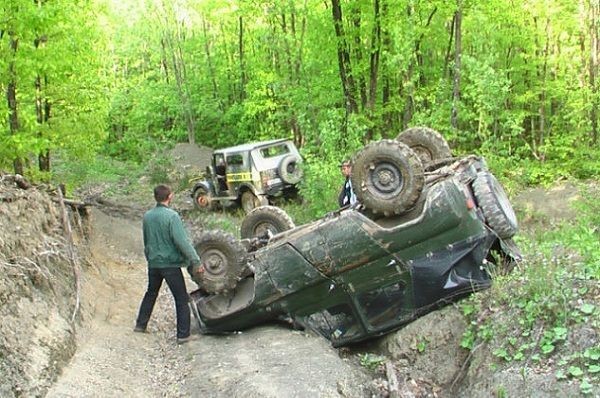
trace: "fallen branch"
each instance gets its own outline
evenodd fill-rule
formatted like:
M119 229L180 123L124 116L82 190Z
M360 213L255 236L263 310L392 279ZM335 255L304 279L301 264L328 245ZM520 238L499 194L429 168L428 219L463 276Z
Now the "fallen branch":
M1 176L1 180L15 183L18 187L25 190L31 188L31 184L21 175L18 174L14 175L5 175Z
M58 191L58 198L52 197L51 198L54 202L61 203L61 202L72 207L79 208L84 208L88 206L92 206L94 204L73 200L63 198L62 193L59 189Z
M461 381L466 374L467 369L471 362L472 358L474 354L484 343L480 343L472 348L469 353L467 357L463 362L460 369L456 374L452 382L450 387L450 391L454 391L454 390L457 385L457 383Z
M74 244L71 225L63 197L61 188L57 190L60 206L61 206L63 226L65 228L67 241L67 245L70 263L72 267L75 281L76 299L75 306L71 318L71 322L72 324L79 310L80 304L80 273L79 266L74 253Z

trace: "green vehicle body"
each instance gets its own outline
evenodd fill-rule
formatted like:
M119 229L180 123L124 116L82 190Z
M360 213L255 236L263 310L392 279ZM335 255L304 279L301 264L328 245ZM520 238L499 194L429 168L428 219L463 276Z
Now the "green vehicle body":
M492 251L498 251L502 257L519 258L518 250L511 239L500 239L486 223L480 209L474 201L470 185L479 172L488 170L483 159L471 157L455 163L444 172L429 176L424 193L415 207L409 212L398 216L378 218L359 207L342 209L314 222L275 235L266 245L253 253L249 265L255 273L241 280L231 295L205 295L198 291L192 293L192 308L203 333L217 333L241 330L273 319L286 319L322 334L336 347L387 333L398 328L440 305L475 291L489 287L491 282Z

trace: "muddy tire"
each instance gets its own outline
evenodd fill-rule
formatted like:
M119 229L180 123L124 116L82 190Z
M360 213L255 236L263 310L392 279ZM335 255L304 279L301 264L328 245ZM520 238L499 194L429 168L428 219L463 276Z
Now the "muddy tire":
M429 169L431 165L441 160L452 158L451 150L447 142L440 133L430 128L424 127L413 127L405 130L396 137L396 140L409 146L417 155L425 168Z
M252 211L243 219L240 230L241 238L244 239L249 239L261 236L264 236L269 233L273 235L294 228L295 224L285 211L275 206L261 206Z
M299 161L300 160L297 156L293 155L288 155L282 159L278 167L278 172L279 176L284 183L291 184L296 184L301 181L303 174Z
M368 145L354 155L351 180L353 188L359 202L375 213L382 213L387 216L395 214L401 214L410 209L420 197L424 184L424 171L419 157L406 144L393 140L381 140Z
M251 191L244 191L241 196L240 201L242 209L247 213L249 213L256 208L264 205L268 205L268 199L263 195L257 196Z
M209 211L214 209L214 202L211 194L206 188L202 187L197 187L193 194L193 198L194 204L196 209L203 211Z
M518 225L516 216L511 204L502 186L492 174L484 171L479 173L472 185L473 191L479 207L480 207L487 223L496 233L500 238L505 239L509 238L515 235L518 230Z
M242 273L247 265L247 253L243 245L232 235L223 231L216 230L214 231L205 231L195 238L193 244L196 251L200 257L205 269L201 274L194 273L192 277L202 290L212 294L220 294L232 290L236 285Z

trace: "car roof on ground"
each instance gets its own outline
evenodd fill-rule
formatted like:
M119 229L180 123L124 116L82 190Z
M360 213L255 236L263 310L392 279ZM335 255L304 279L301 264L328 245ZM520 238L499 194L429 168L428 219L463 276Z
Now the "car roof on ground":
M248 143L226 148L218 149L214 151L215 154L220 153L241 152L245 151L249 151L260 147L269 146L278 143L290 141L289 139L276 139L272 140Z

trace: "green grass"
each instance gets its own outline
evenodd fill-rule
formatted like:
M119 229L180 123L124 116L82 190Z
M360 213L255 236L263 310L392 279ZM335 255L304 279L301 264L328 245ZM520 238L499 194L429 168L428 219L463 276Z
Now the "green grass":
M565 223L518 238L518 243L524 253L525 261L509 275L495 277L494 287L484 294L474 296L462 303L463 312L470 322L470 326L463 336L462 346L469 349L481 343L488 344L500 364L518 364L543 370L553 370L557 380L578 381L582 395L590 393L592 386L600 383L600 347L586 347L579 349L568 343L574 336L589 328L598 331L600 327L600 244L600 194L590 191L581 196L587 198L578 204L578 218L572 223Z

